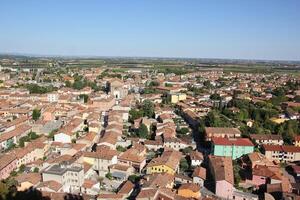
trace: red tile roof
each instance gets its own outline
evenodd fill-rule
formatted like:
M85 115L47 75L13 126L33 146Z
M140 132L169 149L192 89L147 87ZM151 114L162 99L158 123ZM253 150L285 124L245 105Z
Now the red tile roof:
M284 146L276 145L263 145L263 147L265 150L266 151L276 151L291 152L300 152L300 147L289 145L282 145Z
M214 137L213 139L212 137L212 142L216 145L234 146L254 146L252 142L247 138L234 138L228 139L230 138L224 138Z

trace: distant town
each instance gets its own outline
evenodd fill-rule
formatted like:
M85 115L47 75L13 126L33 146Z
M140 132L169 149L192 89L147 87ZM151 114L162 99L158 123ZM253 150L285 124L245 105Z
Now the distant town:
M199 199L203 200L226 199L242 200L277 199L288 199L295 200L300 198L300 61L277 61L176 58L73 57L52 57L13 55L1 54L0 62L0 199L44 199L115 200L135 199L140 200L182 200Z

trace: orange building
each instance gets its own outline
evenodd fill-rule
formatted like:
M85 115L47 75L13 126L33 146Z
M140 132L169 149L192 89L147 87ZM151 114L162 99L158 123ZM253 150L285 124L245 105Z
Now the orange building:
M191 183L185 183L187 184L183 184L179 187L178 191L178 195L186 198L194 198L199 199L201 195L200 192L200 188L197 184Z

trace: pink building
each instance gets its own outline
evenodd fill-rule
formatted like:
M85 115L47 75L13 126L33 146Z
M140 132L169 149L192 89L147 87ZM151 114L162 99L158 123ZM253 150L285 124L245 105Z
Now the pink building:
M258 187L261 185L263 185L271 183L278 183L278 180L280 180L282 175L281 176L280 169L275 167L270 167L259 165L257 165L252 171L252 179L251 183L257 186Z
M216 181L216 190L215 192L217 196L230 199L231 198L232 198L233 193L234 189L233 184L225 180L218 180L220 181Z
M5 154L0 157L0 180L1 180L5 179L9 177L11 172L15 170L17 167L17 160L15 155L13 154Z
M44 112L42 114L43 120L46 121L50 121L55 120L55 109L56 111L55 107L49 107L47 108L46 108Z
M210 155L212 156L209 156L209 167L212 174L213 178L215 181L215 194L220 197L228 199L231 199L233 196L234 186L233 166L231 157L215 156Z

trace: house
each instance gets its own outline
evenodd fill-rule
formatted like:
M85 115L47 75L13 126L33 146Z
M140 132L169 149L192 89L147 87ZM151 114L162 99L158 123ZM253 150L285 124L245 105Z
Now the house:
M39 135L48 135L53 131L58 130L63 124L62 120L53 120L47 121L43 120L39 120L34 123L32 127L32 131Z
M0 180L2 180L7 178L11 175L9 174L16 169L17 169L17 160L15 155L11 153L9 154L4 154L0 156L0 161L1 159L0 166Z
M204 184L205 179L206 181L206 168L200 167L196 167L194 170L192 175L193 179L193 183L200 185L202 187Z
M114 164L116 165L111 165L109 168L110 173L111 173L113 178L120 181L126 181L130 175L132 175L135 171L135 170L132 166L119 164Z
M104 177L109 171L109 166L112 165L117 164L118 160L118 153L116 150L112 150L106 147L101 147L103 148L97 148L97 151L95 152L84 152L83 157L84 162L85 162L91 165L94 170L98 171L99 175L100 176Z
M96 181L87 179L85 179L83 184L80 189L81 191L81 193L89 195L95 195L99 194L100 190L100 183Z
M120 154L118 158L118 162L121 164L132 166L134 168L139 172L143 169L146 164L146 159L145 154L141 152L137 149L133 147L129 149L128 149L124 152Z
M178 151L182 149L187 148L189 145L187 143L180 139L175 137L170 137L172 138L165 138L164 141L164 147L167 148L168 148Z
M26 146L23 148L18 148L13 150L13 152L16 156L17 161L17 165L18 169L21 165L25 165L27 164L43 158L46 154L47 149L46 144L41 143L37 145L30 144Z
M183 117L191 127L195 127L194 128L198 126L199 122L199 117L193 110L189 109L184 109L183 112Z
M175 184L178 185L184 184L187 183L191 183L193 182L191 177L181 174L177 173L176 172L175 177L174 181L175 179Z
M106 193L102 193L98 195L97 200L123 200L125 199L123 194L108 193L104 194Z
M57 164L53 164L55 165L51 165L44 170L42 174L42 178L43 182L50 181L54 181L62 185L63 187L63 191L66 192L79 192L82 185L83 185L84 181L84 170L82 166L80 165L75 165Z
M107 111L113 107L116 103L116 101L114 97L112 96L107 96L103 98L91 98L91 99L88 104L89 108L96 108L100 110L101 111Z
M156 136L158 136L162 135L165 139L169 138L173 138L176 137L176 126L173 121L173 123L172 123L169 122L165 123L158 123L157 125Z
M54 141L56 142L67 143L71 143L72 141L72 140L76 139L76 135L75 133L79 131L82 131L84 127L84 120L80 118L74 118L66 125L58 131L59 132L54 135Z
M121 99L128 95L128 90L124 84L124 82L122 80L115 78L108 81L108 87L111 94L117 99Z
M218 137L220 138L214 138L213 136L212 140L213 150L213 154L217 156L231 156L233 160L234 159L241 157L241 156L246 154L251 153L254 151L254 146L251 141L247 138L224 138Z
M120 194L124 196L124 198L128 198L130 196L134 189L135 185L129 181L127 181L123 184L122 184L118 192L116 193L119 194Z
M48 181L44 181L39 184L36 188L42 192L52 192L56 193L59 192L63 192L63 185L60 183L56 181L50 180Z
M169 93L168 96L169 101L174 104L178 103L180 101L186 100L187 96L185 93Z
M290 162L299 161L300 159L300 147L289 145L263 145L263 147L264 153L267 159L272 160L283 162Z
M166 173L155 173L153 174L149 174L144 177L140 182L141 186L144 188L168 188L172 189L174 185L174 175Z
M166 188L152 189L152 188L150 189L142 189L138 194L136 198L136 200L159 200L168 199L174 200L176 195L176 194L173 190Z
M280 169L276 167L270 167L259 165L258 165L254 167L252 171L252 178L251 183L258 187L261 185L270 184L281 183L281 181L282 173Z
M114 132L105 132L103 136L100 139L97 145L99 146L103 145L108 147L112 149L116 149L117 145L117 141L118 141L119 134Z
M145 139L144 144L148 151L149 150L156 151L162 148L163 148L163 143L161 139L159 140L146 140Z
M212 175L212 178L215 183L215 194L220 197L228 199L232 199L233 195L234 187L234 181L233 168L232 159L231 157L215 156L210 155L209 158L209 168Z
M277 145L283 145L283 139L281 135L265 134L250 134L250 139L260 145L266 144Z
M27 136L30 132L32 127L30 125L26 124L22 124L16 127L12 130L4 133L0 135L0 149L6 149L10 147L14 144L18 144L20 138L24 136Z
M191 162L191 166L195 167L196 166L200 166L202 163L204 159L203 154L200 152L196 150L193 151L189 154Z
M165 172L174 175L175 173L179 171L179 165L181 158L182 155L181 152L176 151L172 150L165 150L161 156L153 159L148 163L147 168L147 174L158 173L163 173Z
M58 102L59 96L59 94L57 93L48 93L47 96L47 101L51 103L56 102Z
M41 178L42 178L40 173L24 173L19 175L14 179L18 182L17 189L19 191L24 191L30 189L31 187L35 187L41 182Z
M210 127L205 127L205 131L207 140L209 141L213 138L219 137L222 138L237 138L241 137L241 132L236 128L228 128Z
M256 166L260 165L265 166L276 167L277 165L273 162L270 160L266 158L266 156L258 152L254 152L243 156L241 160L242 160L244 166L246 166L252 169Z
M187 184L182 184L178 189L178 195L186 198L192 198L199 199L201 195L200 192L200 186L196 184L192 183L185 183Z
M245 192L238 190L234 190L233 193L233 199L238 200L256 200L260 199L258 197L258 195L246 192Z

